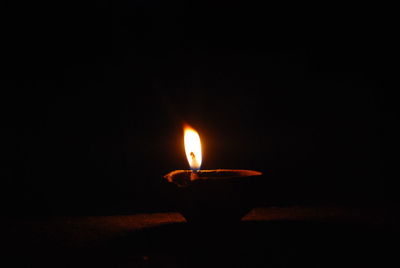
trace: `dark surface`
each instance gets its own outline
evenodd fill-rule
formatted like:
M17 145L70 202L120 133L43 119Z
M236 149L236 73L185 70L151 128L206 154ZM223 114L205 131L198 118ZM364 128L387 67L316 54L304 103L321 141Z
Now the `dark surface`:
M349 208L334 206L285 207L257 208L250 213L239 223L219 225L193 225L186 223L178 213L145 214L99 217L63 217L8 221L7 231L2 237L4 260L12 260L6 267L189 267L367 267L386 267L390 264L396 266L395 249L388 244L394 241L394 234L398 233L398 223L384 220L385 211L380 208Z

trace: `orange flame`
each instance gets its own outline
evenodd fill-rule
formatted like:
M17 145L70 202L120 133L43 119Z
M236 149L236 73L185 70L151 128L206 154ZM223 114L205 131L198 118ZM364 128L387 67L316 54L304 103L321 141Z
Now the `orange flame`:
M184 128L184 143L186 155L188 161L191 168L191 169L195 170L199 170L202 162L202 155L201 144L199 135L196 130L187 125Z

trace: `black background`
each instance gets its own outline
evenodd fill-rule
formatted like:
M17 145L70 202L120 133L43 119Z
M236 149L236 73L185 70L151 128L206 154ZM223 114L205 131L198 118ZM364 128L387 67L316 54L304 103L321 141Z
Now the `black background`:
M382 172L383 89L388 86L386 78L392 53L389 38L390 16L375 6L340 4L312 5L303 4L295 6L288 3L259 5L216 1L194 3L163 1L131 1L117 4L111 1L98 1L89 3L25 3L3 4L1 63L1 189L5 213L15 215L105 214L171 210L171 196L162 178L169 171L188 168L182 144L182 127L184 122L191 124L201 135L204 152L202 169L222 168L253 169L266 173L266 188L274 181L275 204L310 203L379 204L385 202L384 179Z

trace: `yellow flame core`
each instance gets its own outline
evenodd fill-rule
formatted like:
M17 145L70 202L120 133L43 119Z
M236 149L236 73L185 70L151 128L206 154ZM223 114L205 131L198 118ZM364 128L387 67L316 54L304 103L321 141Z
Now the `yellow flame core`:
M186 155L188 161L191 168L195 170L199 170L202 162L202 157L201 144L199 135L194 129L189 127L185 127L184 132L184 143Z

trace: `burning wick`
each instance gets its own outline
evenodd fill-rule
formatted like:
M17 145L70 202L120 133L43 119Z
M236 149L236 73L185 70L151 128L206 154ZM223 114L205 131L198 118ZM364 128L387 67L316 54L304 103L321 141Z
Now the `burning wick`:
M200 137L196 130L195 130L189 126L186 125L184 128L184 145L187 159L189 163L189 165L193 172L196 172L201 168L202 154Z
M192 163L193 163L197 164L196 157L194 153L192 152L190 152L191 160L192 158ZM197 174L198 170L199 169L192 169L192 173Z
M189 164L191 169L190 178L191 181L198 179L198 173L200 169L201 165L202 158L201 145L200 137L196 130L187 125L184 128L184 145L187 158Z
M247 170L231 170L227 169L209 170L204 170L200 171L202 160L202 149L201 144L200 137L197 131L191 127L185 124L184 129L184 145L186 156L191 170L179 170L173 171L164 176L169 182L172 182L179 186L185 186L189 185L192 181L199 180L220 179L237 178L241 177L243 178L262 175L262 173L257 171Z

